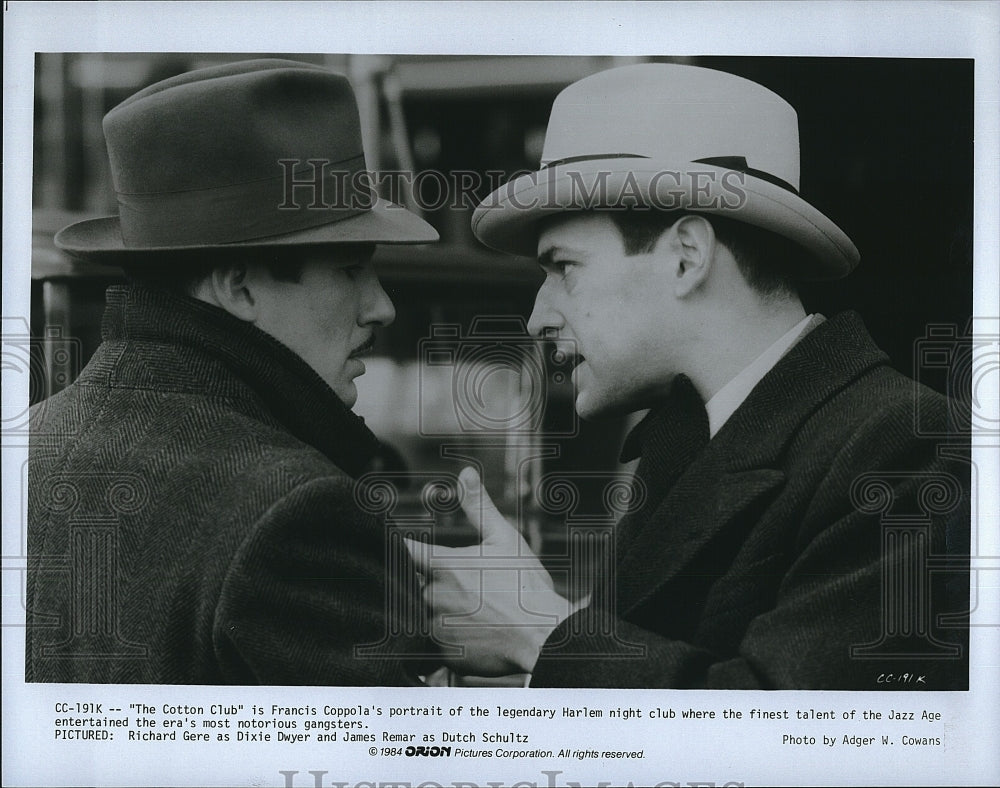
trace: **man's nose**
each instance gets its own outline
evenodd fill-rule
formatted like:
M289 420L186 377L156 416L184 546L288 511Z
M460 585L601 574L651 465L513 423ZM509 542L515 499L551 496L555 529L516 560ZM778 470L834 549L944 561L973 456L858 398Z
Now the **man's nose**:
M384 289L375 271L367 271L364 283L363 295L364 301L364 308L359 322L365 325L371 324L385 326L389 325L394 321L396 314L393 303Z
M562 316L552 308L546 296L546 283L542 284L536 295L533 308L527 324L527 328L530 335L541 338L554 332L558 332L563 326Z

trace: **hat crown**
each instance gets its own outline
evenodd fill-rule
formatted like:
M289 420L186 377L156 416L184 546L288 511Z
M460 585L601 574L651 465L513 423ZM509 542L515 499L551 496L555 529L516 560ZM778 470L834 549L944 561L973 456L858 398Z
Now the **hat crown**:
M304 166L309 158L335 162L363 156L359 118L353 91L346 77L319 67L293 61L272 59L247 61L197 70L157 83L128 98L105 115L103 122L115 190L121 194L146 194L218 187L283 176L280 159L292 159Z
M437 232L417 215L376 197L366 169L358 108L347 77L312 64L276 59L256 59L198 69L155 83L125 100L105 115L104 125L119 215L74 223L56 234L55 245L81 258L123 253L172 252L212 247L309 246L352 243L427 243L438 239Z
M721 157L744 157L749 167L772 175L799 189L799 142L797 113L785 100L760 84L725 72L677 64L640 64L607 70L582 79L563 90L553 104L542 155L542 167L567 159L600 158L623 155L639 156L674 165Z

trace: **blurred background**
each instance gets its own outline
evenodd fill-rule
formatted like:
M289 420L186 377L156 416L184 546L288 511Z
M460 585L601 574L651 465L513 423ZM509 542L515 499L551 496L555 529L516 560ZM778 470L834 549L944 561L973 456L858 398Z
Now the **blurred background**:
M440 232L442 243L427 247L383 247L375 263L398 312L396 323L382 332L367 374L359 380L359 412L388 446L378 467L399 481L398 517L424 518L436 505L421 493L426 482L455 473L470 460L480 466L487 486L505 513L518 516L533 547L558 556L565 550L566 517L552 512L569 507L575 522L602 524L620 515L615 490L630 471L616 462L628 422L576 423L571 390L557 356L526 341L523 330L540 277L532 260L501 257L478 244L468 227L476 200L518 171L537 169L552 100L570 82L600 70L645 60L682 62L718 68L758 81L785 97L800 113L803 195L842 227L862 251L862 264L848 280L805 288L806 308L829 315L847 308L859 310L876 340L902 371L953 395L962 384L921 363L915 349L930 327L960 336L970 320L972 297L973 60L738 57L428 57L268 53L210 54L45 53L36 55L31 330L34 338L31 401L37 401L67 385L98 345L104 289L120 278L117 270L72 262L53 246L52 235L70 222L117 211L100 120L109 109L148 84L195 68L254 57L286 57L324 65L349 75L359 99L368 169L481 173L483 185L466 196L432 194L453 179L426 179L422 203L438 203L423 214ZM445 501L428 515L439 525L441 541L468 539ZM572 479L577 496L570 502L545 496L543 480ZM383 196L415 205L407 190Z

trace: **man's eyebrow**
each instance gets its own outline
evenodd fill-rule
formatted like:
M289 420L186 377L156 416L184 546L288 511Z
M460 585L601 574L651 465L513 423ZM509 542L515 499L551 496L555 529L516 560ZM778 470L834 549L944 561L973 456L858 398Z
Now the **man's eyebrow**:
M582 253L567 247L557 245L553 245L539 254L537 258L538 264L542 267L551 266L554 262L554 258L557 254L562 253L575 257L581 257Z

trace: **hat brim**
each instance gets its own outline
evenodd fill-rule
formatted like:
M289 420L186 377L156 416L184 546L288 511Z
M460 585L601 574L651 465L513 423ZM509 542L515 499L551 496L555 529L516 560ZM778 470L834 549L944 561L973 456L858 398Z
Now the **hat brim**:
M552 167L518 177L491 194L475 210L472 220L473 233L487 246L507 253L535 257L538 221L562 212L588 210L612 210L638 206L666 210L679 209L726 216L776 233L795 242L806 252L796 276L803 279L834 279L846 276L860 262L859 252L848 236L823 214L791 190L752 175L711 165L617 158L588 160Z
M379 198L370 210L341 220L284 234L241 242L211 245L129 246L124 242L118 217L114 216L85 220L68 226L57 233L54 240L56 246L71 255L81 259L101 258L112 263L115 259L150 253L158 254L214 248L227 249L362 243L393 244L414 244L431 243L440 239L437 231L423 219L403 207Z

